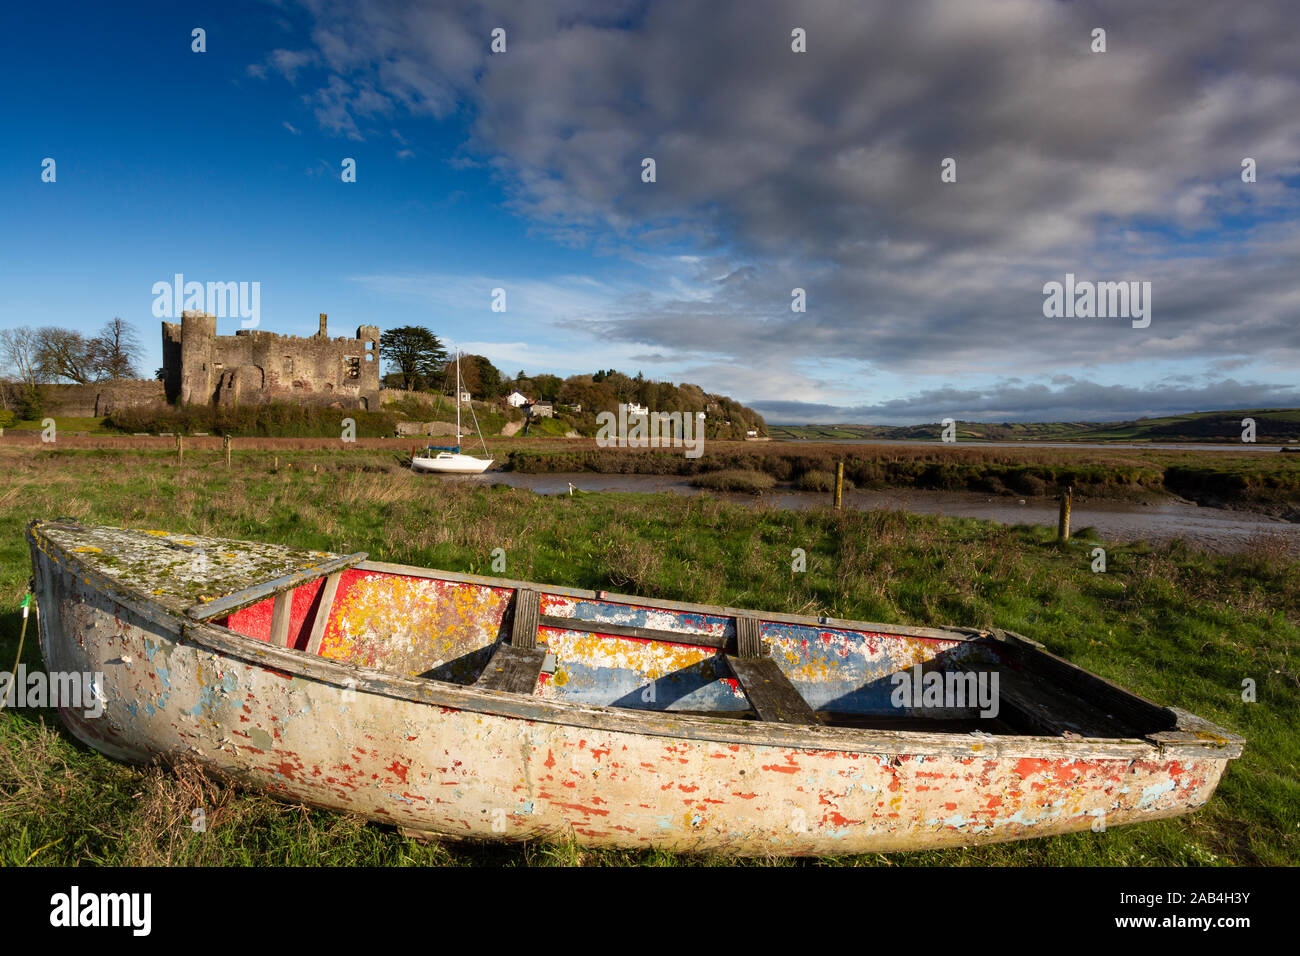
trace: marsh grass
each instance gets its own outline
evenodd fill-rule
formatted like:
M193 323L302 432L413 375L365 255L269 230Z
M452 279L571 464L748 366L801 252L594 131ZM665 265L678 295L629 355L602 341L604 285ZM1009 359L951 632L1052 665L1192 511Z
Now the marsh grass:
M254 539L336 551L366 550L376 559L491 575L492 549L506 549L505 576L750 608L889 622L1006 627L1042 641L1054 653L1154 700L1181 707L1245 735L1248 743L1208 806L1187 818L979 848L823 860L826 865L1110 865L1295 864L1300 861L1300 663L1300 564L1277 542L1262 537L1241 554L1213 555L1182 545L1107 544L1108 573L1090 572L1095 536L1086 528L1072 542L1058 543L1049 529L883 511L785 510L696 496L595 493L549 497L503 487L476 487L410 474L388 448L312 449L242 452L227 472L217 450L196 452L179 465L168 451L0 449L0 670L13 662L30 564L22 529L31 518L68 515L78 520ZM0 711L0 861L6 864L711 865L723 860L652 852L597 851L566 844L422 843L349 816L287 805L203 776L189 766L130 767L101 757L62 732L52 711ZM41 665L30 631L22 657L29 668ZM1242 680L1255 680L1258 703L1242 702ZM807 572L790 569L794 547L807 552ZM206 832L192 830L194 806L205 808Z
M834 471L812 470L804 473L797 482L797 486L800 490L805 491L824 493L833 493L836 487L837 477ZM853 490L856 486L852 480L845 477L842 481L842 490L847 491Z
M527 473L583 472L700 476L721 472L763 472L779 482L793 482L807 490L819 490L842 461L846 481L863 489L903 488L1033 496L1056 495L1069 486L1079 495L1096 499L1149 500L1178 496L1206 504L1246 507L1278 514L1300 514L1300 456L1255 452L1134 450L1086 447L1061 449L962 446L832 445L809 443L729 443L709 443L699 458L688 458L680 453L589 448L577 444L520 446L509 451L510 468Z
M761 471L742 469L728 469L697 474L690 479L690 485L718 491L757 494L775 487L776 479L769 474Z

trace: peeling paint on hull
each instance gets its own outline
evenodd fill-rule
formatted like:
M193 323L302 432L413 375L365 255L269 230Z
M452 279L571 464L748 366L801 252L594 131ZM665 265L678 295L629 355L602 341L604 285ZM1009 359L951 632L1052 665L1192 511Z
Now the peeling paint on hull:
M957 739L936 747L933 734L878 734L813 728L804 743L785 743L752 720L667 718L650 731L637 730L637 716L598 707L403 678L403 697L367 671L355 689L340 678L352 665L329 661L296 667L296 650L215 651L206 630L121 593L106 594L67 557L33 541L42 650L51 669L104 672L105 713L97 720L61 710L62 720L77 737L113 758L143 762L161 754L183 754L279 798L344 811L419 831L488 840L573 839L583 844L751 855L840 854L967 845L1113 826L1184 814L1209 800L1231 755L1209 746L1169 749L1144 741L1080 741L1072 750L1047 738Z

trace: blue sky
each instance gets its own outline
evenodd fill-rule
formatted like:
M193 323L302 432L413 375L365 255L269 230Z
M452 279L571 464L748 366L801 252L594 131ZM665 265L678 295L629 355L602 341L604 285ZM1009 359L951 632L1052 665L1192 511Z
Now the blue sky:
M136 17L128 33L120 15L96 4L78 9L75 32L62 19L24 23L26 41L16 45L6 71L19 78L8 125L12 134L0 161L9 227L0 239L5 266L5 323L59 324L92 332L116 314L141 327L148 349L149 372L162 362L157 323L151 313L153 283L180 272L198 281L260 281L265 328L303 334L315 332L318 312L329 312L334 334L350 334L359 324L423 324L454 340L474 340L488 315L490 284L476 297L462 284L444 292L456 307L430 308L433 287L412 298L397 281L389 295L382 277L469 276L548 279L618 273L621 266L528 234L528 222L502 208L502 193L484 167L454 164L465 137L465 116L438 121L412 116L361 143L322 130L299 89L280 76L260 80L246 71L294 36L284 28L296 21L264 5L211 6L198 16L161 3ZM190 30L201 23L207 31L207 54L192 53ZM360 170L355 184L340 182L341 161L354 157ZM57 162L55 184L40 183L40 161L49 155ZM51 74L50 55L58 50L61 69ZM238 319L228 319L220 331L238 329Z
M1065 5L1028 0L965 4L755 3L412 3L290 3L64 5L3 13L5 142L0 154L0 327L55 324L92 332L117 315L141 329L147 375L162 362L151 287L179 272L191 280L260 282L262 329L311 335L323 310L336 336L363 324L423 325L504 369L568 374L610 367L701 385L757 406L772 422L1109 419L1196 409L1300 404L1298 77L1284 4L1261 3L1231 23L1169 3ZM1043 318L1041 287L1071 271L1081 278L1153 282L1153 324L1144 331L1116 321L1068 322ZM1087 50L1093 24L1108 25L1108 52ZM1249 154L1260 164L1256 184L1240 182L1239 161ZM790 51L790 24L808 29L808 53ZM958 183L940 183L939 161L957 157ZM489 53L491 28L507 29L507 52ZM658 161L658 182L640 181L641 157ZM793 287L807 289L808 313L790 312ZM507 313L490 311L491 289L506 289ZM44 157L57 161L57 182L40 182ZM191 52L192 28L206 29L206 53ZM340 181L343 158L356 159L357 182Z

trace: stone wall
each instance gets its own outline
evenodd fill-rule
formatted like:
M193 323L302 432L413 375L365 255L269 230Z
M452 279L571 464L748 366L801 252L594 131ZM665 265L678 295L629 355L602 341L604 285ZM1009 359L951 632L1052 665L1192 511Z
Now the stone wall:
M204 313L186 311L180 323L163 323L163 348L167 399L183 403L224 405L278 401L327 403L369 409L379 407L379 328L372 326L359 326L355 338L328 338L326 330L326 315L320 314L320 332L310 337L283 335L255 329L240 329L233 335L216 335L216 317Z
M38 386L45 414L54 417L103 417L118 409L138 406L161 405L165 399L164 382L153 380L120 380L86 384L47 384Z
M411 436L455 436L457 429L455 422L434 421L430 422L417 422L406 421L396 423L396 435L400 437ZM469 434L462 426L462 435Z

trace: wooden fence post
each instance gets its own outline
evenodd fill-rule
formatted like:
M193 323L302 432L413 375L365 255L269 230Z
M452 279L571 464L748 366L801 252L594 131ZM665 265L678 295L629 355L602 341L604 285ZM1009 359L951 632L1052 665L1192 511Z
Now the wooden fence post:
M834 507L839 510L842 506L843 474L844 470L844 463L840 460L837 464L834 498Z
M1064 541L1070 539L1070 526L1072 486L1068 486L1061 497L1058 526L1058 539Z
M183 439L179 432L176 436L176 443L177 459L179 464L183 459Z
M231 439L229 435L225 435L223 438L223 448L226 467L229 469L231 465Z

